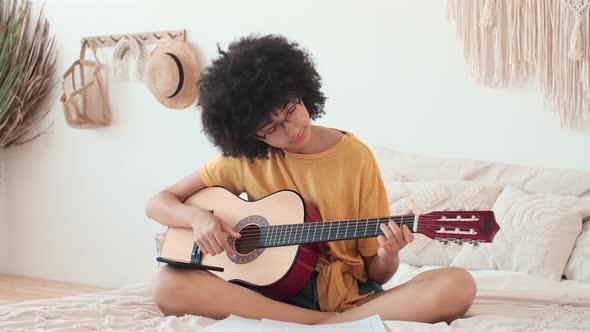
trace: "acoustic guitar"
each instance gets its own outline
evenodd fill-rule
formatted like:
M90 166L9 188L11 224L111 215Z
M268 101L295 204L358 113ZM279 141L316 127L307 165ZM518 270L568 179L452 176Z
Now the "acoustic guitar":
M234 258L225 252L215 255L204 255L195 242L192 228L168 228L157 261L174 266L207 270L228 281L257 289L269 297L283 299L297 294L311 277L319 257L326 248L325 242L373 237L383 234L379 226L392 220L399 226L406 225L412 231L442 242L452 241L460 244L466 242L475 245L481 242L491 242L499 228L492 211L438 211L420 215L411 214L374 218L331 221L322 221L318 212L310 205L306 205L299 194L290 190L282 190L255 201L246 201L222 187L207 187L188 197L184 203L210 211L242 235L239 239L228 238L228 242L237 254Z

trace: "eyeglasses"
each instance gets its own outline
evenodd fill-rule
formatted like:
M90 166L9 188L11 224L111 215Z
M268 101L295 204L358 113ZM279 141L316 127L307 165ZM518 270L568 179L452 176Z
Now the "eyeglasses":
M266 140L271 140L276 139L281 137L281 133L284 129L285 122L290 122L293 118L293 116L297 108L297 105L301 105L301 98L297 98L297 99L293 104L285 113L284 119L280 123L273 126L268 130L267 130L263 136L256 135L259 139ZM281 128L278 127L283 127Z

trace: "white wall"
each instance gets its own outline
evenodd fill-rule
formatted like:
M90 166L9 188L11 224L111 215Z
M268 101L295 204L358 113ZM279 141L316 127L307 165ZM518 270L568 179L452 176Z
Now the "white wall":
M320 1L308 0L295 2L263 1L113 1L47 0L46 9L59 50L58 72L62 73L77 56L80 36L186 28L191 43L198 49L205 65L216 55L216 42L224 47L236 37L254 32L282 34L297 41L313 53L324 82L324 91L329 98L326 106L327 114L319 123L349 130L371 145L379 144L424 154L503 161L541 166L590 170L589 132L561 129L558 116L544 109L540 92L534 86L499 90L478 86L470 79L454 29L446 19L444 1ZM154 233L164 228L144 216L146 200L165 186L196 169L216 153L200 132L199 112L193 109L181 111L167 109L157 103L142 83L111 84L112 127L98 130L77 130L66 127L56 96L50 117L56 121L52 132L30 144L7 151L2 193L1 200L9 209L2 209L0 231L5 237L0 251L9 254L1 261L0 270L7 272L113 287L147 280L155 265ZM110 59L112 48L100 52L103 60Z
M9 255L7 251L8 247L7 245L8 237L8 233L7 233L9 221L8 218L8 203L7 186L3 182L3 176L6 170L5 162L3 157L4 153L3 151L0 151L0 272L7 270L8 262L7 264Z

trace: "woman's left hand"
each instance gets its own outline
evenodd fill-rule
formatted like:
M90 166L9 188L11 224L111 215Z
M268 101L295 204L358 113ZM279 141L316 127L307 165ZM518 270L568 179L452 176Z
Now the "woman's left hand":
M400 228L393 220L385 224L380 225L382 232L385 234L377 237L379 244L377 255L381 257L392 257L398 254L399 251L414 239L414 237L412 233L406 225L404 225ZM413 210L408 210L407 214L413 214Z

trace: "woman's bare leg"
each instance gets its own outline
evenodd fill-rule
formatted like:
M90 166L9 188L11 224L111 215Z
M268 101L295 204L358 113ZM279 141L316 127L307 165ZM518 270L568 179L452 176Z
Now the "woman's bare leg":
M335 313L322 312L306 309L273 300L244 287L230 283L206 271L179 269L163 265L154 275L152 283L152 298L162 312L166 315L178 315L191 314L204 316L215 319L222 319L232 314L246 318L259 319L268 319L306 324L313 324L332 316Z
M442 321L448 322L461 317L467 312L473 302L476 292L476 285L470 274L464 269L453 267L448 267L424 272L407 282L384 292L372 295L358 302L358 307L318 322L320 324L336 323L356 320L379 314L382 320L397 320L427 322L432 323Z

